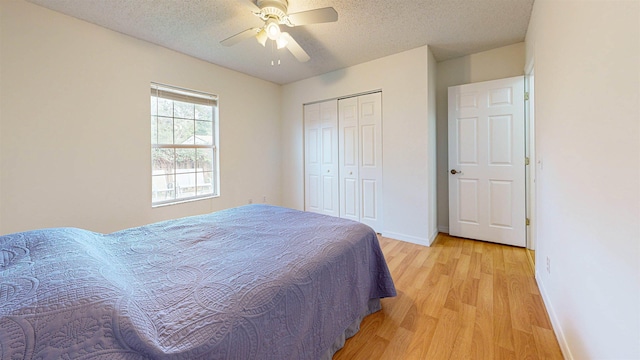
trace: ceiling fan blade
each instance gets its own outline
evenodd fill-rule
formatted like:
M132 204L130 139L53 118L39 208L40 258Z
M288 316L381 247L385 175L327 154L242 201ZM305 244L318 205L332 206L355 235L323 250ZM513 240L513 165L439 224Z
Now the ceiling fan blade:
M246 30L225 39L220 42L222 45L227 46L231 46L236 44L244 40L252 37L256 35L261 30L258 28L251 28Z
M281 35L286 36L287 42L286 48L294 55L298 61L302 62L306 62L310 60L310 57L305 51L288 33L285 32Z
M329 7L289 14L288 17L289 21L295 26L306 25L310 24L330 22L334 22L338 20L338 14L334 8Z

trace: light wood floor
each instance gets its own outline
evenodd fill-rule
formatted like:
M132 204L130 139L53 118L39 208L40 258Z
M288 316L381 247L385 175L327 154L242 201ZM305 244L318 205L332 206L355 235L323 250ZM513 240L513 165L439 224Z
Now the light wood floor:
M394 280L399 296L382 300L382 310L367 317L362 322L360 332L346 342L345 347L334 355L334 360L375 359L563 359L537 285L525 249L451 237L441 233L431 248L380 237L380 242Z

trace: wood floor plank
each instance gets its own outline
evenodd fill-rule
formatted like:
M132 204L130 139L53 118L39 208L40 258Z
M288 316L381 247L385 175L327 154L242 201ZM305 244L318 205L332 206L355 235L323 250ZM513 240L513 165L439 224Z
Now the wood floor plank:
M514 329L513 331L514 337L515 353L517 359L530 360L539 358L535 341L533 334Z
M451 245L449 245L451 241L442 241L440 247L441 245L441 250L438 255L437 260L437 262L442 264L446 264L450 261L448 260L453 257L453 253L450 249Z
M334 359L341 359L345 360L354 359L373 359L379 357L381 353L383 353L387 347L389 343L389 341L374 334L368 341L363 343L358 347L353 349L345 347L341 350L342 354L334 356Z
M426 359L449 359L454 347L455 341L461 329L462 322L460 314L456 311L454 311L444 308L436 326L434 337L438 341L432 341Z
M360 332L346 342L344 348L334 355L334 359L483 359L562 359L562 355L526 254L525 249L452 237L440 233L433 245L429 248L379 236L380 244L395 282L399 296L382 300L382 310L366 317L362 322Z
M377 337L374 337L378 329L385 321L386 314L385 313L384 302L383 304L383 309L380 311L366 317L361 323L360 330L357 334L346 341L345 345L342 349L335 353L333 359L336 360L361 359L367 359L364 357L356 356L362 347L366 347L368 343L371 343L375 341L387 344L388 340Z
M404 260L407 255L403 253L399 252L386 257L387 262L391 273L394 278L399 277L404 271L407 265Z
M464 241L462 244L461 254L466 255L471 255L473 251L474 248L473 243L472 241Z
M384 350L381 354L376 354L375 358L378 358L382 360L397 360L397 354L405 351L410 344L412 339L411 338L412 332L408 330L403 328L399 328L396 333L394 337L390 340L388 344Z
M516 356L515 351L506 349L497 345L496 344L494 354L495 352L495 359L498 360L517 360Z
M414 302L407 311L399 326L411 332L415 332L418 327L422 325L418 322L420 321L421 315Z
M505 268L504 251L503 247L501 247L495 244L491 244L493 256L493 269L496 270L502 270L502 271L506 270Z
M465 281L461 279L456 279L454 278L447 294L444 306L447 309L454 311L459 311L462 305L462 287Z
M507 263L517 264L518 262L518 257L516 253L516 252L518 248L510 246L505 246L501 247L503 255L504 261Z
M476 315L474 327L474 333L472 342L471 355L471 359L485 359L490 360L494 358L494 347L493 343L494 339L493 294L493 276L483 273L479 281L478 288L478 295L476 305Z
M438 323L438 319L425 315L420 315L417 320L417 324L419 324L414 332L410 343L405 353L398 352L396 359L411 359L422 360L427 358L428 349L429 349Z
M385 256L389 256L394 255L397 251L394 249L399 248L402 246L402 242L398 241L394 241L388 238L381 237L379 236L378 238L381 245L381 247Z
M483 253L474 251L471 255L471 257L469 267L469 276L476 279L480 279L482 267L482 261Z
M479 283L479 279L473 278L468 278L464 280L462 287L461 299L462 303L473 306L476 306L478 294Z
M530 319L532 324L539 327L550 330L552 329L551 323L547 313L546 308L543 302L542 297L538 294L530 294L531 303L533 304L533 313L531 319Z
M536 326L532 326L533 334L535 341L536 347L539 355L541 359L548 359L552 360L559 359L563 359L561 351L557 340L553 331L549 329L543 328Z
M415 271L415 276L412 281L411 280L409 286L412 291L417 291L424 288L424 285L431 270L431 268L421 267L411 267L412 271Z
M456 279L465 279L468 277L469 269L471 258L471 256L469 255L462 254L458 259L453 273L453 277Z
M445 275L441 275L438 281L434 286L418 292L419 299L415 299L419 309L422 314L439 318L441 313L444 308L451 285L451 278Z
M531 297L526 288L526 285L521 276L513 273L509 273L506 278L507 280L509 307L511 309L518 309L519 311L510 311L512 328L531 333L531 314L533 311L533 307Z
M503 270L494 270L494 296L493 300L494 307L493 311L494 317L494 336L496 337L495 342L502 348L513 351L514 349L513 340L512 325L511 310L509 300L509 295L507 277Z
M411 266L415 268L418 268L422 266L428 258L430 254L433 251L420 251L423 250L419 248L418 245L416 245L410 249L416 254L416 255L410 265Z
M397 288L407 288L420 289L426 278L428 276L428 272L418 271L419 268L409 265L405 270L400 276L391 275L394 276L394 282Z
M527 289L530 294L540 294L538 286L534 276L527 276ZM532 268L531 270L531 274L533 274L534 270Z
M494 252L492 246L491 246L487 243L482 243L483 245L483 255L481 261L481 272L487 274L493 275L493 265L494 263L493 258L493 254Z
M448 276L449 271L446 265L439 262L435 262L435 264L430 268L424 268L424 271L428 273L423 284L422 285L421 289L425 289L431 286L435 286L439 281L441 276Z
M471 241L473 242L474 252L481 253L485 252L484 251L484 242L478 241Z
M411 297L402 291L398 291L398 295L390 308L387 310L385 319L387 320L380 327L377 332L379 336L390 341L391 341L412 306L415 306Z
M471 357L472 345L475 325L476 307L466 304L462 304L460 311L459 311L461 323L460 329L454 343L454 347L450 357L452 359L470 359Z

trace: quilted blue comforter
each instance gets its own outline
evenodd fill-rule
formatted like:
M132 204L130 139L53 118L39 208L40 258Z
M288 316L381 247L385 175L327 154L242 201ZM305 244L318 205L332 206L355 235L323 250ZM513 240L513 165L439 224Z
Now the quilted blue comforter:
M101 234L74 228L46 229L0 236L0 356L6 359L319 359L349 325L362 315L370 299L395 296L396 292L375 233L367 226L347 220L266 205L251 205L204 215L162 222L109 234Z

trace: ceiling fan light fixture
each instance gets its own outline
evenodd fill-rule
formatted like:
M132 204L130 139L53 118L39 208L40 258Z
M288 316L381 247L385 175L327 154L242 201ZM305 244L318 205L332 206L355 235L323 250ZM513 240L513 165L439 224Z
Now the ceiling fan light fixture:
M256 38L256 39L263 47L266 46L266 42L268 38L266 30L263 28L257 33Z
M279 22L275 19L272 18L268 20L265 26L266 33L269 39L273 40L277 40L280 37L281 33L278 23Z

